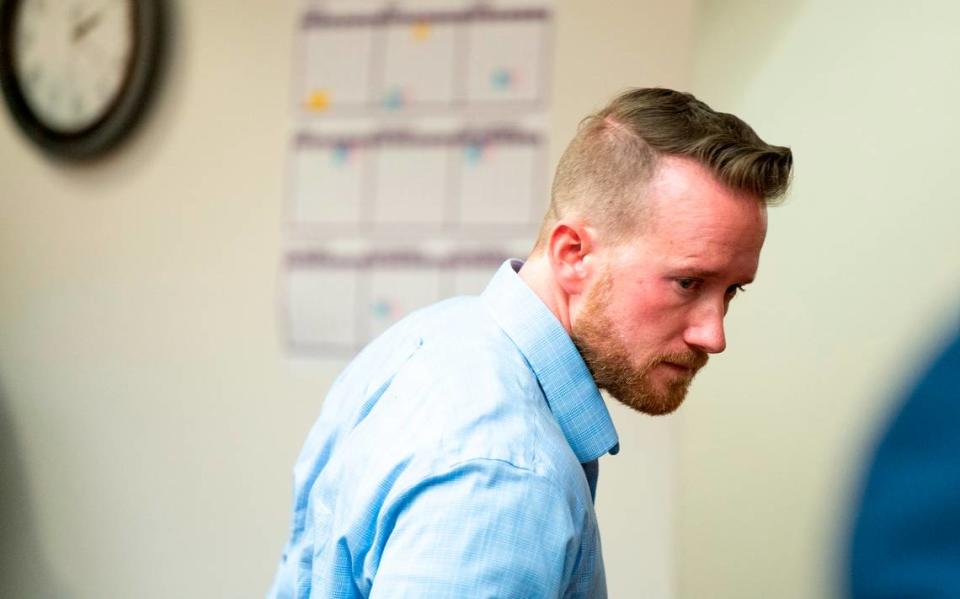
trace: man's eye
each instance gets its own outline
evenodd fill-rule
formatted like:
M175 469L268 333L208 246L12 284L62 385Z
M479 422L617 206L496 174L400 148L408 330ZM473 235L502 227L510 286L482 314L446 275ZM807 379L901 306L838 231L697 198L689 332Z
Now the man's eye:
M692 291L698 289L700 285L701 281L697 279L689 278L680 278L676 280L677 285L682 289L686 291Z
M745 288L741 285L733 285L727 289L727 295L730 299L734 297L740 292L746 292Z

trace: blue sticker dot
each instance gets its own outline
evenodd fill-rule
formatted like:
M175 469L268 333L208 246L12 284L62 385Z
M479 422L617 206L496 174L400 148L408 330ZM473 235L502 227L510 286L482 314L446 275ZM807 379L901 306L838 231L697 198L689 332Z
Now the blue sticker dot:
M384 99L384 107L390 110L397 110L403 107L404 103L404 98L402 92L399 90L393 90L387 94Z
M512 82L512 78L510 73L508 70L501 68L494 71L491 77L491 83L494 88L500 90L504 90L509 88Z
M385 318L389 316L391 311L389 303L382 300L377 302L372 305L372 311L375 317L380 318Z
M333 149L332 154L332 159L334 163L338 165L346 163L349 157L350 150L348 146L342 143L338 143Z
M471 165L479 163L483 154L483 149L481 145L477 144L469 144L465 149L465 158L467 163Z

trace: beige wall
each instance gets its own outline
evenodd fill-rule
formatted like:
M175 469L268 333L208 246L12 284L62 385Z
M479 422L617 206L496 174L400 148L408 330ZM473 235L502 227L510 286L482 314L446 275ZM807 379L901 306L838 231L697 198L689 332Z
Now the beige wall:
M947 330L960 322L960 198L956 189L959 78L951 65L960 48L956 29L960 7L951 1L893 2L816 0L781 2L715 0L703 3L697 23L693 87L711 104L744 115L764 138L794 147L797 174L791 200L770 213L770 232L757 283L733 308L728 331L729 353L705 371L681 420L681 488L678 567L681 598L804 598L834 596L842 566L846 520L863 448L903 382Z
M5 112L0 119L0 434L4 464L0 518L18 534L4 538L0 597L231 597L263 595L280 546L290 482L289 466L332 372L331 366L287 363L279 352L274 317L287 119L294 3L205 1L180 3L170 72L152 119L131 144L104 163L74 169L48 162L24 143Z

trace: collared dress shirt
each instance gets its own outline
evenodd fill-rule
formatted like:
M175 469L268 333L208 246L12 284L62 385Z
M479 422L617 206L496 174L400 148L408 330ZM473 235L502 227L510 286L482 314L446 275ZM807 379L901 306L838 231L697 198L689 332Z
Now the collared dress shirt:
M593 504L600 455L618 450L615 428L591 375L562 325L517 274L521 261L507 261L479 297L454 298L413 313L367 346L335 381L295 465L292 528L268 597L285 598L489 598L606 597L606 591L598 528Z

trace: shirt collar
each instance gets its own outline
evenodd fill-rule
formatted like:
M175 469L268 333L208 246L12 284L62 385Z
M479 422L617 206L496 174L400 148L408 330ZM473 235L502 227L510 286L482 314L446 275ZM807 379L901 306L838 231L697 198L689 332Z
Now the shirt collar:
M617 434L607 409L588 369L568 334L556 317L520 277L517 272L524 263L519 260L507 260L498 270L481 296L497 322L517 346L531 366L546 397L547 402L567 441L582 464L591 461L606 453L616 454L619 449Z

